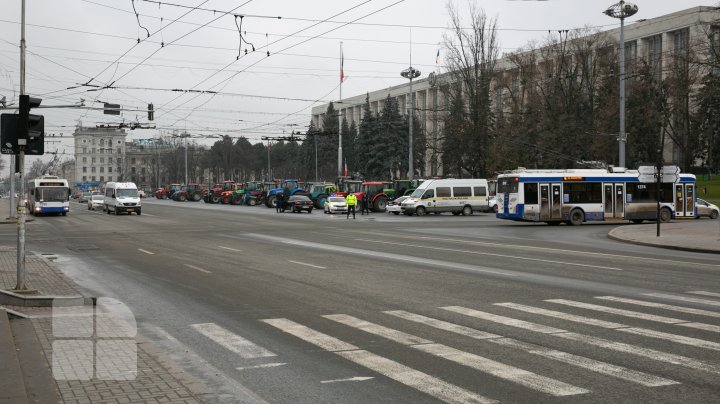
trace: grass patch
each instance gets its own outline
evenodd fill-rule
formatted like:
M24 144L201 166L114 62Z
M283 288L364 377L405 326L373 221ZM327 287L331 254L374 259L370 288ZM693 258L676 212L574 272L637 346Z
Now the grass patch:
M697 193L697 197L704 199L715 204L720 204L720 174L714 174L710 176L706 174L697 175L697 183L696 187Z

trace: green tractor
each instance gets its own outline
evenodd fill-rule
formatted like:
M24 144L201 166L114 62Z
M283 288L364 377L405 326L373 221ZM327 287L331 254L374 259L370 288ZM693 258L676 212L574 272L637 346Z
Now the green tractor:
M324 182L320 183L311 183L308 191L310 199L314 202L316 209L324 208L325 202L330 195L338 193L338 187L334 184L330 182Z
M412 180L402 179L404 180L395 180L392 184L388 183L391 188L384 189L384 191L390 200L394 199L398 197L403 196L410 195L424 180L420 179L416 179Z

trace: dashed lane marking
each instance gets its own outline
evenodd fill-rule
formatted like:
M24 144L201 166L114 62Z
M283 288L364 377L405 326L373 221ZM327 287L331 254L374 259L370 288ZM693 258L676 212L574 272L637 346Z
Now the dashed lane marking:
M328 269L325 267L316 265L302 262L298 261L288 260L288 262L300 265L311 267L319 269Z
M205 269L189 264L184 264L186 267L197 270L198 271L209 274L209 273L213 273L210 271Z
M153 255L156 254L150 251L138 248L138 251L145 253L149 255Z

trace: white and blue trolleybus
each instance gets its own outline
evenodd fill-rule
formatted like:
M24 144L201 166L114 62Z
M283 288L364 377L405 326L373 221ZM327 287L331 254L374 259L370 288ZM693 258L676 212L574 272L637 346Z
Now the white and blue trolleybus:
M66 215L69 211L69 201L70 191L67 180L54 176L42 176L42 177L31 180L29 184L29 189L28 202L30 213L36 216L50 213Z
M692 219L696 217L696 209L695 176L691 174L679 174L673 177L673 182L664 182L659 185L655 182L640 182L642 177L638 171L619 168L603 169L533 170L520 168L497 176L497 218L530 222L544 222L550 225L556 225L562 223L577 225L590 221L614 221L629 220L638 224L646 220L657 220L657 191L660 187L660 222L666 222L675 219Z

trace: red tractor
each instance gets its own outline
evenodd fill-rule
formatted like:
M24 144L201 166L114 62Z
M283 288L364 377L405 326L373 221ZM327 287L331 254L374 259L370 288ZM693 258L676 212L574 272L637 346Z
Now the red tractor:
M163 188L158 188L154 193L156 198L159 199L167 199L171 197L176 191L181 190L182 186L181 184L169 184L171 185L167 185Z
M204 202L209 203L215 204L221 202L223 193L230 190L234 190L235 182L231 180L227 180L219 184L215 184L212 188L208 190L204 190L203 197Z
M383 212L386 210L387 202L389 198L385 190L391 186L391 183L376 181L374 182L362 182L359 192L355 192L359 205L361 202L363 197L367 194L369 207L373 212Z
M183 187L179 190L174 192L172 195L172 199L176 201L200 201L203 196L203 192L208 186L204 184L190 184Z

